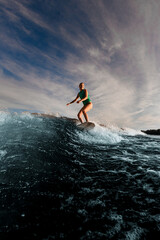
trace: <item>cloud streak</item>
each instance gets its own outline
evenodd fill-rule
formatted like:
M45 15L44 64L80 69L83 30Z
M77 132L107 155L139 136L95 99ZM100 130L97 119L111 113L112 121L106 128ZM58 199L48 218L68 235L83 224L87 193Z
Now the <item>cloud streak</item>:
M80 0L77 5L73 0L59 2L49 1L30 1L9 0L9 1L0 0L2 29L0 39L2 43L0 49L1 62L0 66L1 70L0 79L1 87L0 91L1 103L4 107L13 108L37 109L37 111L51 111L74 117L79 109L79 105L72 105L68 108L64 105L69 101L73 99L77 94L79 82L84 81L91 97L94 107L90 114L91 119L101 122L109 122L124 126L139 128L158 127L160 115L159 102L160 98L159 94L160 86L159 80L160 72L159 68L160 54L160 34L159 29L160 21L159 17L160 5L159 0L131 1L118 0L108 1L94 1Z

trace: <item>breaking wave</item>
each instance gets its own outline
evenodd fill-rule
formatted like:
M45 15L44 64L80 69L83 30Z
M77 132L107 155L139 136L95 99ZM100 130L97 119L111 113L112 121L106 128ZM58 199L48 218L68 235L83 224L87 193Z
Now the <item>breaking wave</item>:
M87 131L81 131L71 119L59 117L38 115L33 115L29 113L25 113L19 114L0 111L0 211L1 215L0 222L0 235L1 239L11 238L22 239L80 239L84 240L93 239L125 239L129 240L148 239L158 239L160 232L159 226L160 220L159 208L160 204L159 196L160 192L159 184L160 176L160 161L159 148L160 138L147 137L139 131L127 128L123 129L114 127L106 127L96 124L94 129Z

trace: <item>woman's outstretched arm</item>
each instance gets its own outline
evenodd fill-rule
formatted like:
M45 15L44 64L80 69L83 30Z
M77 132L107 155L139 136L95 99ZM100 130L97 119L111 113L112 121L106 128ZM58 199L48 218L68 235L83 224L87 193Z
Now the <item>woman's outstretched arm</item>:
M66 104L67 106L77 101L79 97L79 93L78 93L76 98L72 101L71 102Z

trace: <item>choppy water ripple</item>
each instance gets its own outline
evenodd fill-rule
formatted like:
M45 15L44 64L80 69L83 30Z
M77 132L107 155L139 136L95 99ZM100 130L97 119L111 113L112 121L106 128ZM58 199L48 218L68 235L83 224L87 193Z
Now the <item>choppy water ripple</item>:
M85 132L79 131L75 125L66 120L57 118L53 119L34 117L29 114L13 115L6 113L0 113L0 120L0 239L11 238L24 239L121 239L133 240L143 239L159 239L160 235L160 159L159 149L160 138L153 138L142 135L136 134L136 131L125 131L103 128L97 125L95 129L89 132Z

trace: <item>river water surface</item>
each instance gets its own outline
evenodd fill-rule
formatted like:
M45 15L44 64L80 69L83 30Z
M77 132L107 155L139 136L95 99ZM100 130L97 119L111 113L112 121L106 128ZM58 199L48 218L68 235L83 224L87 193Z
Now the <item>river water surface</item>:
M122 130L117 128L105 128L98 125L92 130L88 131L81 131L74 124L67 120L59 118L50 119L33 116L29 114L13 114L6 112L0 112L0 239L41 239L45 240L58 239L76 239L87 240L92 239L96 240L101 239L124 239L128 240L151 239L160 239L160 137L149 137L137 131L129 129Z

